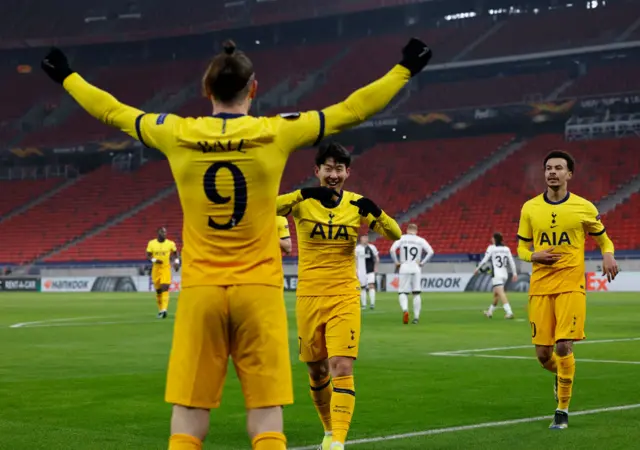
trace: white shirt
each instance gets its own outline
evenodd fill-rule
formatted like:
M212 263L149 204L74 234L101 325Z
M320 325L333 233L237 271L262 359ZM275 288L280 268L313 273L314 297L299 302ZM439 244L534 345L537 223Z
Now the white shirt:
M366 251L364 246L359 244L358 244L355 249L356 263L356 267L357 273L361 273L359 272L365 273L366 257Z
M484 257L478 267L481 267L491 261L494 276L500 275L505 277L508 275L507 266L510 266L512 274L516 274L517 271L513 257L509 248L503 245L500 246L490 245L487 249Z
M391 257L397 265L399 261L403 265L414 265L417 267L427 262L433 257L434 253L433 249L425 239L416 235L410 234L405 234L397 241L395 241L390 250ZM425 255L423 258L423 252Z

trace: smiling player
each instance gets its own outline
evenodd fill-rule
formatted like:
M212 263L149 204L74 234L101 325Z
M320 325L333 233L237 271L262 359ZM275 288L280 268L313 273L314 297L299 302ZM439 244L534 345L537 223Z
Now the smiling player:
M356 274L355 248L361 223L367 223L370 228L390 239L399 239L402 234L398 224L371 200L342 189L350 173L351 154L339 143L330 143L320 147L315 158L315 174L320 182L320 187L306 188L278 197L278 214L292 214L295 220L299 253L299 265L296 310L299 350L299 359L307 364L310 382L311 396L326 433L320 449L343 450L355 405L355 392L353 365L358 354L361 324L360 283Z
M568 412L575 372L575 360L573 352L573 342L585 339L584 329L586 314L584 247L586 232L594 237L602 252L604 273L611 282L619 271L614 255L614 245L607 235L596 207L590 202L568 191L568 183L572 178L575 166L574 159L565 151L553 151L545 157L543 166L547 188L544 193L526 202L522 208L518 232L518 254L521 259L533 263L529 294L529 317L532 335L532 342L535 346L537 357L542 366L556 375L555 388L557 407L550 429L564 429L568 427ZM533 243L534 251L529 250Z

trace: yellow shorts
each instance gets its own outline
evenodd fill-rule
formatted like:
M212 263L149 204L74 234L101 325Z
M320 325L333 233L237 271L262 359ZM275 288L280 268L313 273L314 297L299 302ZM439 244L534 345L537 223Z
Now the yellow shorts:
M568 292L558 294L529 296L529 318L532 335L532 344L552 347L558 340L585 340L586 298L585 292Z
M220 403L230 355L241 383L247 409L293 404L292 377L288 338L287 316L282 288L262 285L240 285L236 286L202 286L185 288L179 294L167 380L165 399L169 403L205 409L217 408Z
M171 267L165 268L156 268L154 267L151 274L154 287L155 290L159 290L162 285L171 285Z
M296 313L298 333L299 359L304 362L317 362L335 356L341 356L357 358L361 326L361 318L360 295L348 295L326 296L297 296Z

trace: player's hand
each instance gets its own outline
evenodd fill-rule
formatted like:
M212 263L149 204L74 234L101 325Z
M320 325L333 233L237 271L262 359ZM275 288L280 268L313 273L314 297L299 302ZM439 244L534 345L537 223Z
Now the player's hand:
M333 189L325 186L321 186L317 187L309 187L301 189L301 194L304 200L311 198L315 199L321 202L328 202L337 200L339 198L339 194Z
M395 266L395 273L399 273L399 272L401 265L400 263L396 263Z
M370 214L377 218L382 214L382 209L377 206L373 201L367 198L363 197L355 201L354 200L350 201L351 204L359 208L359 213L362 217L366 217Z
M412 38L405 46L402 50L402 59L399 64L408 69L411 73L412 77L421 72L428 64L432 56L432 50L423 42L416 38Z
M512 282L515 283L517 282L518 278L517 274L514 274L512 277Z
M606 275L609 282L615 279L615 278L619 272L619 268L615 259L612 253L605 253L603 256L603 276Z
M555 247L551 247L543 251L534 252L531 257L532 262L534 262L545 265L552 265L560 259L562 255L557 253L552 253Z
M69 66L67 58L61 50L55 47L52 47L49 52L41 62L41 67L48 76L57 83L62 84L67 77L73 73L73 72Z

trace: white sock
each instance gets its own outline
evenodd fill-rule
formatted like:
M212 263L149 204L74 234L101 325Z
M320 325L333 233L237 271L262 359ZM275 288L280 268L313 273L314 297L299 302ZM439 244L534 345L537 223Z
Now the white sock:
M503 304L503 308L505 311L506 315L512 315L513 313L510 304L508 302Z
M375 288L369 288L368 292L369 294L370 305L373 307L374 306L375 306L376 291Z
M491 304L488 309L488 314L491 315L492 315L492 314L496 307L492 304Z
M414 319L419 319L421 310L421 305L422 303L420 294L415 294L413 297L413 301Z
M402 293L400 294L399 295L399 301L401 308L403 312L407 312L408 310L408 299L407 294Z
M360 294L361 296L361 305L364 309L366 307L367 303L367 295L366 288L361 288Z

